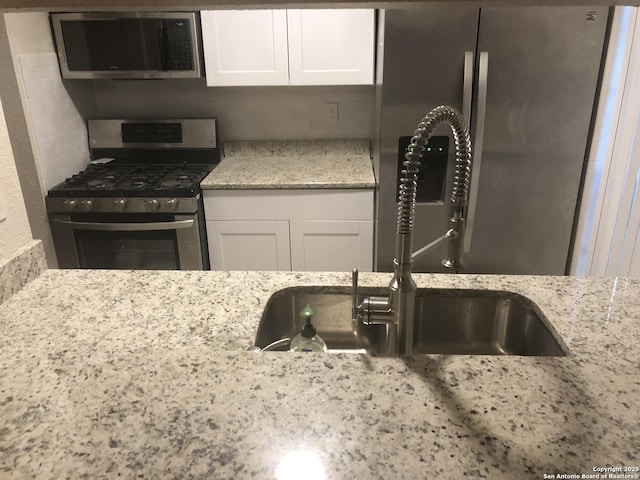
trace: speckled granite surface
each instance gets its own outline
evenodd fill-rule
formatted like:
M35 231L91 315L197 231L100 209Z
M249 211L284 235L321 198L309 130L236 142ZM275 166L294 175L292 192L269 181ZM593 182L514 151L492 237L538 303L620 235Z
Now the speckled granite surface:
M356 140L352 141L336 140L332 141L253 142L231 142L225 145L226 158L201 182L202 189L293 189L316 188L375 188L375 180L370 157L368 140Z
M41 240L35 240L26 244L16 252L12 252L10 257L0 258L0 304L7 300L13 294L18 291L27 283L38 276L41 272L47 269L46 261Z
M48 270L0 306L1 344L0 371L0 478L276 478L290 459L303 457L307 468L317 464L324 476L299 475L293 478L451 479L472 478L507 479L542 479L544 474L591 474L594 467L632 467L640 464L640 280L531 277L418 275L419 287L455 287L511 290L530 297L545 312L573 355L561 358L462 356L421 356L395 359L355 355L247 353L267 298L278 289L294 285L350 285L350 274L227 272L149 272ZM385 286L390 275L362 273L362 286Z

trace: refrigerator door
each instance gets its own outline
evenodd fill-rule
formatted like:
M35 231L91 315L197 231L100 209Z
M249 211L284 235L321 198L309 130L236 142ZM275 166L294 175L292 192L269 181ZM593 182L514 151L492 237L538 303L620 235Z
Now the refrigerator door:
M377 199L378 214L377 237L377 271L391 271L393 267L397 210L397 186L399 150L402 150L402 137L411 136L419 122L432 108L442 104L450 105L462 111L465 85L465 52L467 52L467 87L471 86L479 13L478 7L428 5L424 7L405 9L392 9L384 11L384 56L382 76L382 87L378 92L377 105L380 124L380 136L379 161L374 160L379 187ZM444 148L441 153L433 153L437 164L432 170L447 178L430 185L431 194L416 207L416 233L414 250L447 232L449 219L452 169L454 157L453 140L448 127L442 126L434 135L443 136L437 146ZM417 271L439 271L442 258L446 255L446 244L442 244L420 259ZM446 135L450 149L446 153Z
M468 272L488 273L561 275L565 273L596 93L609 11L604 7L520 7L516 8L482 8L479 29L478 54L488 53L487 101L481 167L472 174L479 173L475 221L468 253L465 258ZM418 224L426 220L418 218Z

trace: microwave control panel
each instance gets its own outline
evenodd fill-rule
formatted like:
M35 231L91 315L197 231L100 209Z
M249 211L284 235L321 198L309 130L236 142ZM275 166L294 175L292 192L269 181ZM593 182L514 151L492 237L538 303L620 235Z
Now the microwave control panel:
M167 42L169 57L168 70L189 70L193 69L193 54L191 46L191 39L190 22L185 19L177 19L175 20L169 20L165 21L167 36Z

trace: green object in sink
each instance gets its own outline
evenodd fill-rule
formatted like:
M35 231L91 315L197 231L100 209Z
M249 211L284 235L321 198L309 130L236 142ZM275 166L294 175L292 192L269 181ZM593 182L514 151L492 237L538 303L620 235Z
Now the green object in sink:
M301 332L292 339L290 347L290 351L297 352L327 352L327 346L323 339L318 335L316 330L312 323L311 319L315 316L315 312L308 303L305 308L300 313L300 317L304 319L305 323Z

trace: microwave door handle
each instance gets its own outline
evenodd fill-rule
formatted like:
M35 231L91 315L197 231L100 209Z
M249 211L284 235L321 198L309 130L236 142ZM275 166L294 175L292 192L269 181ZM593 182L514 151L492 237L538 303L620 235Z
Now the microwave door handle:
M105 231L149 231L170 230L187 229L193 227L195 220L183 220L168 222L131 223L111 223L89 222L80 222L54 219L53 222L82 230Z
M168 47L165 28L165 24L164 20L158 20L157 28L158 28L157 34L158 40L159 52L161 65L163 71L169 71L167 58L168 56Z

